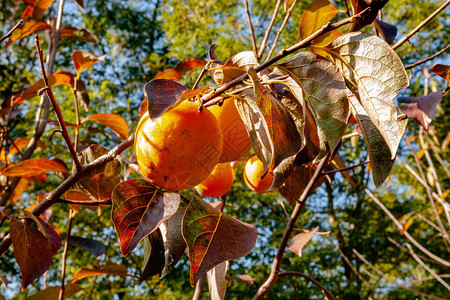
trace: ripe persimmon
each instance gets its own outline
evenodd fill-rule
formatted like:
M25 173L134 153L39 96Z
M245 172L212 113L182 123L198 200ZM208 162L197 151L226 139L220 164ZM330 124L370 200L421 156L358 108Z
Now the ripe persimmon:
M223 152L218 162L229 162L238 160L246 154L251 148L251 142L244 124L238 112L233 99L229 99L224 101L222 106L215 105L207 108L218 118L223 135Z
M243 174L244 180L248 187L252 190L258 193L266 193L272 184L274 177L269 171L264 178L261 178L264 173L263 163L255 156L252 156L247 162Z
M204 109L200 112L196 103L185 101L157 118L153 119L146 113L141 119L136 129L135 144L136 158L141 171L154 185L171 190L181 190L193 187L202 182L211 172L217 163L222 152L223 142L222 133L218 121L210 111Z
M203 196L208 197L219 197L223 195L228 192L232 185L234 181L235 174L234 169L231 165L231 163L218 163L214 169L208 177L198 185L194 188Z

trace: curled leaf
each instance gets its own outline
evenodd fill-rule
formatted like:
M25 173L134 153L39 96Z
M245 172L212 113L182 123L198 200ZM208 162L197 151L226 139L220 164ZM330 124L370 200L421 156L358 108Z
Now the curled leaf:
M80 75L82 71L90 67L99 61L103 62L105 60L106 56L107 55L99 56L101 57L96 57L93 55L85 51L81 50L74 50L71 56L74 66L77 72L77 78L80 78Z
M412 118L420 125L426 130L428 131L429 125L434 117L437 105L442 102L443 96L442 92L435 92L425 96L417 97L398 97L398 107L401 112Z

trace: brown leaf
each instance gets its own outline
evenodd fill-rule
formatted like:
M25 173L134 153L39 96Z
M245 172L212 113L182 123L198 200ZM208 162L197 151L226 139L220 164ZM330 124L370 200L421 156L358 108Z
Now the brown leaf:
M98 40L96 36L85 29L80 29L73 27L62 27L60 31L60 37L68 37L75 38L89 42L95 43L99 41Z
M353 15L357 14L361 12L365 9L370 6L370 11L354 21L352 24L350 31L357 31L367 25L372 23L378 15L378 11L382 9L389 0L352 0L351 2L353 10Z
M160 79L156 79L148 82L144 85L144 93L146 98L148 102L148 108L147 108L150 118L156 118L160 116L174 105L182 95L184 91L189 90L179 83L172 80Z
M26 300L58 300L61 288L60 286L48 286L48 287L44 289L39 291L32 295L26 298ZM79 292L84 289L82 287L76 284L71 283L66 285L65 284L64 293L64 298L68 298L73 296Z
M213 63L210 69L213 79L217 85L225 84L229 82L242 75L246 74L249 69L258 66L259 64L255 56L253 51L245 51L239 53L232 57L224 64L220 62Z
M62 244L61 239L59 235L54 229L41 219L38 217L34 215L29 211L28 210L24 210L24 216L34 221L42 231L42 232L47 239L50 247L51 254L52 256L57 253L57 251L61 248Z
M204 67L205 65L205 63L201 61L193 59L189 60L187 60L179 64L175 67L175 70L181 75L182 75L192 70L197 68Z
M21 28L19 28L13 32L12 36L11 36L8 44L24 38L31 34L46 30L51 29L50 25L44 21L35 19L29 19L24 21L24 23Z
M289 243L288 249L301 257L302 257L302 250L303 248L311 239L317 232L319 228L320 227L315 227L312 231L300 233L293 237Z
M7 208L4 206L0 206L0 228L2 224L4 219L5 219L9 212Z
M108 113L98 113L90 116L82 121L82 123L84 123L88 121L97 122L102 124L110 128L115 132L123 139L125 139L129 137L129 128L124 118L116 114Z
M132 275L127 272L127 268L126 266L113 263L109 262L107 266L96 269L81 268L75 273L71 283L74 283L84 278L92 276L102 275L106 275L123 276L121 277L130 276L136 278L138 277Z
M346 166L345 162L340 156L336 154L333 158L331 162L334 166L337 169L341 169L346 168ZM352 185L354 187L356 187L356 183L354 179L351 175L350 170L345 170L347 171L342 171L340 172L342 176L348 180Z
M427 131L429 130L429 125L433 119L436 109L437 105L442 102L443 98L443 92L435 92L428 95L419 97L397 97L399 111L405 114L409 117L412 118Z
M34 176L39 175L45 172L61 172L65 173L68 172L67 168L55 161L49 159L41 158L36 158L32 159L29 159L10 166L5 169L1 174L6 176L17 177L30 177Z
M120 241L121 249L124 256L127 256L137 245L142 239L157 229L161 223L168 219L177 212L180 202L180 195L176 193L163 192L145 180L139 179L132 179L120 183L115 188L112 195L113 204L111 213L113 222Z
M143 266L141 274L139 278L139 283L155 275L160 274L163 270L165 266L165 251L163 238L161 232L159 228L155 231L154 231L144 239L143 245L144 247L144 255Z
M71 56L74 66L77 72L77 78L80 78L80 75L82 71L90 67L99 61L103 62L106 58L106 55L100 56L101 57L96 57L93 55L85 51L81 50L74 50Z
M450 66L442 64L435 64L431 69L432 72L439 76L443 77L447 82L448 83L450 79Z
M14 246L14 254L16 261L20 268L22 275L22 290L24 290L27 286L46 272L51 264L52 256L48 241L43 234L36 229L18 220L14 217L11 218L10 231L11 239Z
M222 262L206 273L209 293L212 300L221 300L225 299L226 289L227 289L226 274L228 268L229 262Z
M84 192L90 195L92 199L103 200L108 200L111 198L111 194L114 188L120 181L120 177L119 177L121 169L119 161L110 161L100 168L91 171L80 179L76 185ZM92 144L86 149L82 151L78 154L81 165L86 165L92 162L99 157L108 153L108 150L96 144Z
M250 275L246 274L236 277L228 276L227 279L230 280L241 280L246 286L246 290L247 290L254 284L254 280Z
M193 287L200 277L220 263L242 257L248 254L253 248L256 242L257 232L255 228L251 225L230 217L217 210L201 199L195 196L190 202L184 215L182 228L183 236L188 246L189 254L189 259L191 264L190 281Z

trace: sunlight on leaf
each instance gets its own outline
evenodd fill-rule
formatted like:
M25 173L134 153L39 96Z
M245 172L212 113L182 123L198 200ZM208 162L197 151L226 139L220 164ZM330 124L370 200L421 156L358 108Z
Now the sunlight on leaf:
M82 121L82 123L84 123L88 121L97 122L102 124L108 127L118 134L121 138L121 139L125 139L129 137L129 128L127 123L123 117L119 115L110 113L98 113L90 116Z
M96 57L93 55L85 51L81 50L74 50L71 56L74 66L77 72L77 78L80 78L80 75L82 71L92 66L99 61L102 62L106 59L106 55L100 56L101 57Z
M58 172L67 173L68 169L64 166L57 162L56 161L44 158L32 158L34 159L29 159L10 166L3 170L1 174L6 176L19 177L30 177L34 176L39 175L45 172Z
M138 277L133 275L132 275L127 272L127 268L125 265L121 265L109 262L107 266L96 269L81 268L75 273L71 282L72 283L74 283L84 278L92 276L102 275L106 275L123 276L121 277L130 276L136 278Z

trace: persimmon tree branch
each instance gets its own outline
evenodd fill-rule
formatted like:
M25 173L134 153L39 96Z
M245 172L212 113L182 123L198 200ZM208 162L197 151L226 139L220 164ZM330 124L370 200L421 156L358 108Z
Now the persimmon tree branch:
M336 173L346 171L351 170L357 167L362 166L368 163L369 163L369 161L365 161L358 164L343 168L334 170L327 171L323 171L322 174L324 175Z
M46 198L33 209L32 213L37 216L44 212L48 208L57 203L62 195L76 183L82 178L91 172L99 169L107 163L115 159L115 157L133 145L134 139L134 134L127 139L104 155L101 156L92 162L84 166L80 169L74 172L63 182L54 190L46 196ZM7 235L0 244L0 255L4 253L8 249L11 244L11 239L9 235Z
M57 103L52 90L49 84L44 65L43 54L42 49L41 51L39 40L37 35L35 35L35 39L36 45L38 51L40 62L42 75L44 82L45 87L44 88L45 92L50 100L58 120L62 133L62 135L68 147L74 161L77 170L81 169L81 165L78 158L70 137L66 128L63 118L62 113Z
M73 219L73 211L71 207L69 211L68 222L68 227L66 235L66 240L64 245L64 249L62 255L61 277L61 286L59 296L58 300L59 299L60 300L64 299L65 285L65 284L66 262L67 258L68 249L72 227Z
M279 278L290 276L296 276L301 277L306 279L315 285L322 290L322 291L326 296L329 299L336 300L336 298L321 284L313 278L303 273L298 272L294 271L288 271L279 274Z
M244 0L244 3L247 17L248 25L250 30L251 36L252 45L255 57L258 58L258 50L255 37L254 30L251 19L250 13L249 11L248 0Z
M414 63L408 65L404 67L406 70L411 69L417 66L425 63L433 59L447 51L449 48L450 50L450 44L448 45L433 55L430 56L424 59L418 61Z
M22 26L23 23L24 25L24 21L21 19L6 35L1 38L0 39L0 43L12 36L12 35L16 29L17 30L20 26Z
M438 14L443 10L450 4L450 0L446 0L444 3L429 16L418 25L395 44L392 47L392 49L396 49L402 45L407 41L422 28Z
M307 38L292 46L286 49L281 50L278 54L274 56L255 68L255 71L258 72L274 64L283 58L303 48L310 46L313 40L322 35L333 30L354 22L363 16L367 13L371 11L370 6L359 13L353 16L332 24L329 22L323 26ZM248 78L248 74L244 74L231 81L215 89L209 93L202 96L201 101L206 107L214 105L218 103L222 99L213 99L215 98L227 90L241 83Z
M282 0L277 0L273 13L271 20L265 32L262 43L261 43L258 55L256 58L259 60L262 56L265 50L266 45L271 31L277 17L279 9L281 5Z
M263 299L274 285L275 285L279 278L279 272L281 265L282 258L286 250L287 244L290 238L296 222L299 216L314 185L321 175L321 173L327 162L329 158L330 154L329 152L319 163L311 179L309 180L308 184L300 197L297 201L289 219L282 237L278 248L277 253L273 260L271 270L269 276L263 284L261 285L253 299L254 300Z

